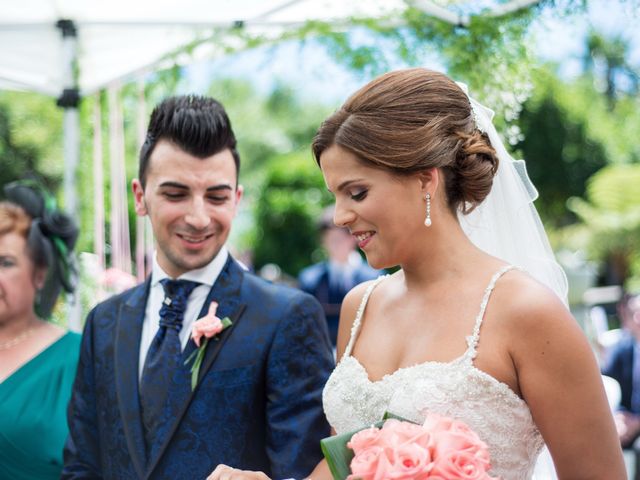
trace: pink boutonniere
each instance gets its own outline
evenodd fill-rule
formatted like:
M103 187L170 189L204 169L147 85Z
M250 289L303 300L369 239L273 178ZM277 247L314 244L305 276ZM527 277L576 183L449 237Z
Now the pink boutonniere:
M213 300L210 305L207 315L197 320L192 327L191 337L198 348L189 356L185 362L185 366L193 360L193 363L190 370L191 374L191 387L193 392L197 384L200 367L204 358L204 354L210 338L212 338L217 341L219 333L232 325L231 320L227 317L221 319L216 316L218 303Z

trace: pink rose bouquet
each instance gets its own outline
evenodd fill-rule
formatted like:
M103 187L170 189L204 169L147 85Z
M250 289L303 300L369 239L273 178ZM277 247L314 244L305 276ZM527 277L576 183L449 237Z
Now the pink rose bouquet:
M351 433L323 440L321 445L335 479L360 480L383 480L387 479L404 480L443 480L452 479L475 480L496 480L487 473L491 467L487 445L463 422L435 414L430 412L422 425L416 424L396 418L389 418L375 426Z

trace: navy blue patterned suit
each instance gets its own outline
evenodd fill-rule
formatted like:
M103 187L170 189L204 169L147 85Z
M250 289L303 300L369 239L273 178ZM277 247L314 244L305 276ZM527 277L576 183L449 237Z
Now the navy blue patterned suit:
M154 449L153 458L146 458L138 389L139 345L150 281L99 304L90 314L85 327L78 371L69 408L70 436L66 446L63 479L97 478L114 479L203 479L220 463L243 469L263 471L273 478L302 477L309 474L321 457L319 441L330 433L321 406L322 389L333 367L332 353L321 307L315 299L300 291L268 283L245 271L230 256L203 307L202 317L213 299L220 303L216 314L221 318L228 316L234 323L208 345L196 388L193 392L189 389L173 398L175 417L164 419L167 423L158 449ZM190 340L184 353L185 358L195 348Z

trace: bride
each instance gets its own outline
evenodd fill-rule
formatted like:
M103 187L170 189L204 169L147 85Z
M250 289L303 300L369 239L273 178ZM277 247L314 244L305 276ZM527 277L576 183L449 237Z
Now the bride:
M488 444L492 463L490 474L507 480L531 478L538 454L546 443L560 479L626 479L620 447L594 355L578 325L565 306L566 281L551 252L532 201L536 194L521 163L512 161L490 122L492 113L468 97L462 87L438 72L417 68L387 73L364 86L322 124L313 142L313 154L336 201L335 224L351 229L372 268L402 267L395 273L355 287L346 297L342 307L337 348L339 362L325 388L323 399L326 416L337 434L373 424L387 411L418 422L430 411L463 420ZM239 471L220 465L209 479L266 478L263 474ZM324 461L309 476L315 480L332 478Z

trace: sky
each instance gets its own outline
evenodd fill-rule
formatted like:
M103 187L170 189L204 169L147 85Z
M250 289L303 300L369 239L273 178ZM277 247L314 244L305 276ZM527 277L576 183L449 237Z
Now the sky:
M302 46L297 42L288 42L275 47L263 47L231 55L215 60L196 63L185 69L186 80L183 89L190 92L203 93L214 78L225 77L249 79L260 92L268 93L276 82L283 81L297 91L302 98L316 99L325 103L341 102L367 80L337 64L320 45L310 42ZM535 41L534 49L541 59L555 62L559 65L558 72L562 77L571 78L579 73L584 50L584 37L590 25L608 35L620 35L631 40L631 63L640 67L640 14L637 10L639 3L633 0L589 0L588 14L562 18L554 11L547 9L537 19L533 29ZM430 59L428 67L443 70L436 59Z

